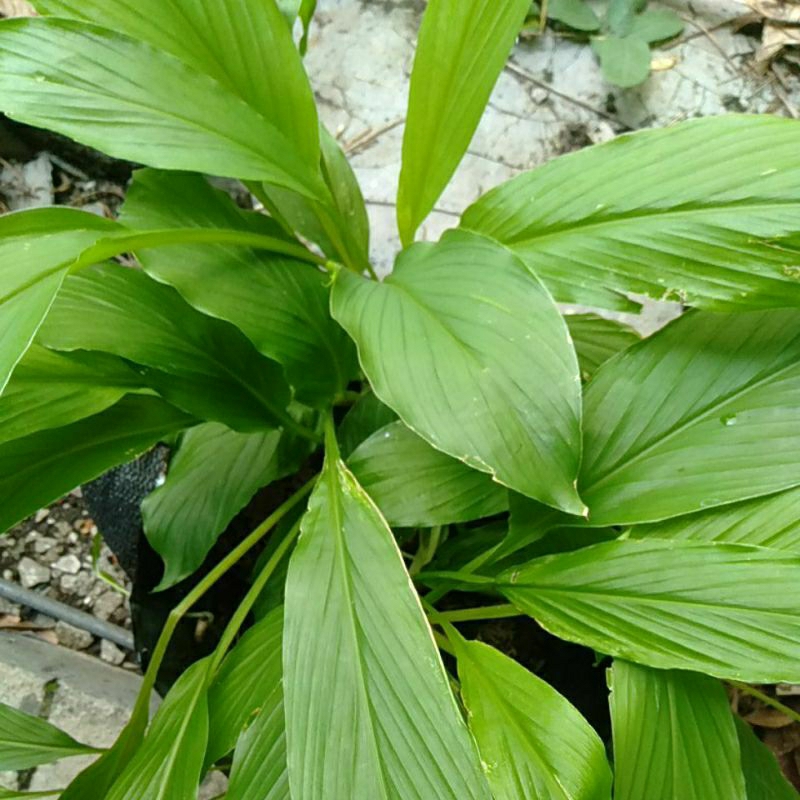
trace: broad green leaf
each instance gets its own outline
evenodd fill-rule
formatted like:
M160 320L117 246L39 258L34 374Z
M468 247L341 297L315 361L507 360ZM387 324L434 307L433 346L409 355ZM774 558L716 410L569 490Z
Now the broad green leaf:
M416 230L431 210L455 171L469 144L530 7L530 0L430 0L423 16L411 79L397 206L398 221L402 242L407 245L413 240Z
M314 164L319 158L316 109L311 89L284 18L274 0L218 0L211 6L204 0L139 0L108 3L104 0L37 0L36 4L40 12L99 25L119 32L178 58L193 72L210 76L229 92L240 98L279 131L305 163Z
M420 604L387 523L338 457L335 444L329 442L325 466L303 522L301 535L291 559L286 587L284 650L284 676L289 774L292 800L400 800L466 800L490 797L474 748L449 687L448 680Z
M184 434L172 459L165 482L146 497L142 505L144 529L150 544L164 560L165 570L157 590L166 589L191 574L200 567L219 536L259 489L286 473L280 448L282 431L274 430L255 433L238 433L218 423L205 423L189 430Z
M308 161L295 143L300 134L284 135L276 125L199 65L186 63L170 53L119 33L73 20L44 18L5 20L0 27L0 110L16 120L64 134L116 157L169 169L195 170L228 177L269 181L324 200L327 191L318 173L316 161ZM162 3L144 22L154 29L162 23ZM265 86L264 75L248 76L252 85ZM225 65L234 63L244 54L237 50L234 57L226 56ZM184 24L176 35L186 38L191 26ZM249 21L242 18L241 27L247 28ZM110 13L103 4L102 17ZM279 28L286 32L282 19Z
M337 437L342 458L346 460L357 447L379 429L397 420L397 415L370 391L357 399L342 421L337 431Z
M694 312L681 317L662 330L607 362L589 383L584 397L584 452L579 485L593 524L631 523L655 521L766 494L800 484L800 412L796 401L800 385L800 310L768 310L735 315Z
M794 681L800 677L800 621L796 613L800 597L800 557L780 551L748 546L713 543L677 542L652 539L645 541L614 541L591 546L574 552L543 557L506 571L497 578L497 589L554 635L589 646L600 652L659 668L689 669L724 678L760 683Z
M291 190L275 186L265 185L253 189L254 193L261 197L271 214L282 221L285 227L298 233L304 238L317 244L326 255L363 271L369 261L369 224L365 202L355 175L340 145L325 127L321 125L320 132L322 175L331 194L331 202L323 204Z
M197 416L222 422L238 430L260 430L280 424L292 427L296 425L285 410L290 400L290 392L280 367L274 362L260 355L250 341L234 326L196 311L173 289L151 279L141 271L112 264L90 267L67 278L39 335L42 344L57 350L97 350L125 358L140 365L143 378L172 403Z
M166 696L153 721L139 749L114 783L106 800L192 800L196 797L202 769L208 734L208 714L207 691L209 660L204 659L195 663L184 672Z
M45 430L0 445L0 496L4 497L0 510L0 531L5 531L15 523L83 483L96 477L112 467L130 460L164 437L193 424L193 419L157 398L128 396L101 413L60 428Z
M755 545L800 553L800 487L761 497L655 523L635 526L629 530L628 535L636 539L652 537L681 540L712 541Z
M103 353L57 353L34 344L29 349L17 367L0 400L0 443L22 437L47 428L61 427L100 412L113 405L127 393L141 390L144 384L142 377L125 361Z
M747 789L746 800L798 800L800 796L783 775L773 753L761 742L747 723L737 716L735 720L741 754L741 764Z
M289 799L282 683L282 660L283 606L275 609L249 630L228 656L209 690L209 709L210 731L206 762L213 763L236 747L227 800L285 800Z
M235 750L228 789L224 800L290 800L285 744L285 726L283 706L283 694L280 684L277 684L251 724L241 736Z
M5 771L23 770L71 756L83 755L97 753L96 749L77 741L44 719L25 713L0 702L0 770Z
M317 0L302 0L299 13L300 18L303 24L303 35L299 47L301 54L305 55L307 48L311 24L317 5Z
M456 522L465 522L500 513L508 509L508 492L484 473L471 469L459 461L435 449L399 421L381 428L360 445L348 459L348 465L357 480L374 501L389 524L393 526L428 527Z
M282 606L274 609L247 631L226 658L210 687L208 695L210 728L206 760L207 764L212 764L232 751L241 733L259 710L272 698L274 688L281 685L282 679L281 655L284 611Z
M589 380L601 365L618 352L641 340L639 335L626 325L591 314L564 315L577 354L583 380Z
M590 32L598 30L600 26L600 21L594 10L583 0L549 0L547 7L547 16L560 22L575 30Z
M607 290L645 293L655 297L681 299L691 305L732 308L800 305L800 253L788 253L775 246L775 240L800 230L800 163L795 156L800 148L800 122L763 115L714 117L687 122L662 130L644 131L562 157L490 191L465 213L461 226L486 234L513 248L560 301L614 307Z
M557 691L509 657L481 642L459 639L454 640L462 695L468 714L470 728L477 741L486 775L495 800L610 800L612 778L602 741L580 713Z
M603 76L606 81L622 88L629 88L641 84L649 77L650 71L651 55L649 46L646 41L635 36L631 35L622 37L599 37L592 40L592 46L599 57Z
M680 34L684 28L684 24L680 17L673 11L668 9L651 9L636 15L633 20L630 35L641 39L647 42L652 43L670 39Z
M107 233L116 229L116 224L95 215L67 208L55 208L18 212L0 216L0 393L4 389L14 368L29 346L47 313L66 274L68 266L82 251Z
M724 688L717 680L696 673L671 670L656 670L623 661L615 661L609 673L611 690L610 701L613 729L615 787L614 800L709 800L715 798L730 800L751 800L746 794L736 730Z
M512 253L484 238L465 231L449 231L439 244L418 244L400 254L393 274L380 284L341 270L331 293L333 314L357 343L361 364L377 396L397 412L406 425L438 449L492 475L498 482L541 501L577 513L584 511L574 485L580 453L580 384L577 361L566 326L546 290Z
M152 249L138 255L146 271L157 280L174 286L188 303L203 312L237 325L262 353L282 364L300 399L321 403L343 389L357 369L353 344L330 316L327 276L309 264L251 248L219 245ZM202 176L151 170L136 171L120 218L134 229L211 227L276 234L274 222L263 215L240 211L226 194L212 188Z

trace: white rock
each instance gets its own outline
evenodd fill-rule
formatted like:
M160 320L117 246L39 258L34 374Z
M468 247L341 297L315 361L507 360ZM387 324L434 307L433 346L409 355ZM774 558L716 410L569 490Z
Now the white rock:
M70 554L60 557L53 565L54 568L70 575L77 575L81 568L81 563L79 558L74 555Z
M50 512L48 508L42 508L37 511L35 515L35 521L37 524L43 522L48 517Z
M28 557L24 557L20 561L18 565L19 578L22 585L26 588L31 588L49 582L51 575L50 570Z
M106 640L101 640L100 655L101 659L114 665L121 665L125 659L126 656L124 652L113 643Z
M56 540L52 538L43 536L41 537L35 534L30 538L34 545L34 551L38 554L46 553L49 549L57 544Z

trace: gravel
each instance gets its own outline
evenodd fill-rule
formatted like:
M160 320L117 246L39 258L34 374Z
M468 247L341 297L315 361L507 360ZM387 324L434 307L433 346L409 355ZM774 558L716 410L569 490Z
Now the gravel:
M32 588L49 582L51 577L51 572L49 568L41 564L29 557L23 557L20 561L17 568L20 582L24 588Z

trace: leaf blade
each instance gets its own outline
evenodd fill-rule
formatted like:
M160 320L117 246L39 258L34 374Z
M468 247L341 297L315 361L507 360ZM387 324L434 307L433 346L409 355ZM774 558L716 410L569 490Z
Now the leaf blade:
M615 661L611 670L611 705L615 762L615 799L620 800L637 800L644 797L654 800L670 800L677 797L687 800L702 800L712 797L748 800L741 768L741 760L734 720L723 688L718 681L696 673L656 670L623 661Z
M398 222L402 241L406 246L412 241L417 228L431 210L468 147L490 95L530 7L528 0L432 0L424 13L412 73L397 206Z
M488 798L488 791L463 722L456 707L429 629L388 526L341 462L329 451L322 477L310 501L300 538L290 563L286 592L284 659L288 759L292 796L297 800L348 800L353 797L422 799L433 798ZM357 563L370 563L370 580L357 570ZM383 633L391 626L393 633L389 640Z
M512 254L486 239L461 231L451 231L436 245L417 245L401 254L393 274L380 285L340 271L332 292L332 314L356 342L362 366L378 398L395 410L407 426L439 450L493 475L498 482L548 503L579 514L584 510L573 485L580 451L580 387L577 362L564 322L545 290ZM490 269L494 279L487 285L486 270Z
M689 669L718 677L759 683L783 680L782 675L798 676L798 630L791 609L796 606L798 557L783 552L739 545L679 542L651 539L646 541L622 540L589 546L573 552L542 557L504 572L497 578L499 592L557 636L589 646L603 653L661 669Z

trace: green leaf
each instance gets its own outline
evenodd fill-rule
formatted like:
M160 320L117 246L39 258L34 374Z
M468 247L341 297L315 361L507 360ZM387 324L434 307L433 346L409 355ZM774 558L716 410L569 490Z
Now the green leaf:
M800 231L800 162L795 158L800 146L800 122L762 115L717 117L695 120L661 130L644 131L562 157L490 191L466 212L461 225L492 237L513 248L539 276L559 301L613 307L608 290L645 293L655 297L681 299L692 305L725 308L800 305L799 254L780 250L774 240Z
M39 798L52 797L60 794L62 790L43 791L33 792L12 790L0 787L0 800L31 800L34 798Z
M641 39L649 43L658 42L673 38L681 33L684 28L684 24L680 17L673 11L668 9L656 9L644 11L633 18L630 35Z
M649 46L644 40L632 35L621 37L609 36L592 39L592 46L600 60L603 76L607 82L623 88L629 88L641 84L649 77L650 71L651 55Z
M628 535L636 539L651 537L680 540L713 541L755 545L800 553L800 486L771 496L761 497L655 523L635 526L629 530Z
M655 670L622 661L615 661L609 673L610 677L615 774L615 800L708 800L713 797L728 800L750 800L746 794L734 721L724 688L714 679L692 672Z
M335 443L329 442L325 466L304 518L301 535L291 559L287 581L284 644L284 675L289 773L293 800L350 800L354 798L420 800L490 800L474 748L449 687L448 680L416 594L388 525L342 462L336 458Z
M314 15L316 11L317 4L317 0L302 0L299 15L303 25L303 35L299 47L301 55L305 55L307 48L311 24Z
M280 688L282 679L282 665L281 660L284 610L282 606L274 609L247 631L226 658L210 687L208 696L210 724L206 763L213 764L233 750L241 733L257 712L269 702L276 686Z
M610 800L612 778L602 741L580 713L557 691L509 657L482 642L454 639L462 692L471 730L477 741L494 800Z
M283 691L278 683L252 723L242 735L237 744L230 775L230 780L225 800L290 800L285 744L285 725L283 709Z
M562 317L541 284L510 251L484 238L465 231L449 231L439 244L418 244L400 254L393 274L380 284L341 270L331 293L333 314L357 343L361 364L377 396L400 415L405 424L436 448L480 470L492 474L497 481L541 501L579 514L584 510L573 485L580 455L580 385L577 361Z
M411 79L397 206L398 224L402 241L406 245L413 241L416 230L431 210L453 174L467 149L480 120L493 88L504 66L530 6L529 0L430 0L422 20Z
M635 15L640 12L646 7L648 0L609 0L606 16L606 26L614 36L627 36L630 32L632 28Z
M591 314L564 315L577 354L583 380L589 380L601 365L618 352L641 340L639 336L631 327Z
M342 458L346 460L357 447L379 429L397 420L395 412L379 400L373 392L369 391L357 399L342 421L337 431L337 437Z
M188 430L182 437L177 451L171 460L166 481L145 498L141 506L145 532L152 547L164 559L165 571L156 591L166 589L191 574L200 567L219 536L259 489L286 473L280 448L282 431L276 430L253 433L238 433L218 423L207 423Z
M0 531L5 531L15 523L83 483L96 477L112 467L130 460L163 438L193 424L193 419L157 398L127 396L104 412L60 428L45 430L0 445L0 494L4 499L0 509Z
M107 800L189 800L195 798L201 775L208 734L208 715L207 692L209 658L195 663L184 672L166 696L153 721L141 746L115 782L107 796Z
M800 677L800 624L796 612L800 598L800 557L787 553L748 546L713 543L676 542L652 539L645 541L620 541L598 544L573 552L543 557L506 571L497 578L497 588L512 602L557 636L605 653L662 669L673 668L700 671L719 677L758 683L793 682Z
M128 364L121 359L101 353L57 353L34 344L29 349L17 367L0 400L0 443L22 437L44 429L60 427L101 412L118 402L126 393L140 391L144 384L142 377Z
M313 164L319 159L316 107L310 85L283 17L274 0L217 0L212 9L202 0L139 0L134 4L117 2L110 5L102 0L36 0L41 13L93 23L119 32L178 58L193 71L210 76L231 93L239 97L271 123L306 163Z
M549 0L547 8L547 16L560 22L575 30L590 32L598 30L600 26L600 21L593 9L582 0Z
M175 287L188 303L203 312L237 325L261 353L282 363L300 399L320 404L344 389L356 370L355 352L350 340L330 316L327 276L309 264L245 247L207 245L148 250L138 255L146 271L154 278ZM136 172L120 217L125 224L137 229L213 227L276 234L274 223L263 215L240 211L226 194L212 188L201 176L150 170Z
M210 735L207 762L213 762L236 747L226 800L290 800L286 753L281 654L284 610L280 606L251 628L228 656L209 692Z
M795 401L800 387L800 310L761 311L734 315L691 312L676 320L661 331L607 362L588 385L584 400L584 452L580 480L581 494L590 509L591 524L618 524L655 521L778 491L800 484L800 412Z
M369 262L369 224L365 202L355 175L340 145L325 127L320 126L320 139L322 147L321 172L331 195L331 203L323 204L287 189L268 185L253 188L254 193L261 198L273 216L283 221L285 227L297 232L305 239L317 244L329 258L336 259L363 271Z
M96 749L77 741L44 719L25 713L0 702L0 771L13 771L26 769L67 757L97 753Z
M500 513L508 509L508 492L484 473L469 468L459 461L436 450L399 421L381 428L360 445L347 460L356 479L377 505L391 526L426 527L474 520Z
M774 754L761 742L747 723L737 716L735 720L741 754L741 759L747 793L747 800L797 800L800 796L787 781L780 769Z
M39 335L43 345L58 350L96 350L113 354L141 365L143 378L167 399L192 414L224 423L235 429L250 431L273 427L277 424L296 426L285 410L290 400L290 391L279 365L259 354L251 342L231 324L202 314L187 304L175 290L152 279L140 271L112 263L85 269L66 280Z
M18 121L56 131L117 157L169 169L195 170L230 177L273 182L323 200L328 193L318 173L316 158L310 161L295 143L306 135L296 130L285 136L276 124L211 75L205 63L190 64L144 41L70 19L10 19L0 25L0 110ZM157 4L158 11L141 20L153 29L161 25L163 4ZM191 26L183 25L169 35L185 38ZM264 8L271 6L280 20L279 29L286 34L285 25L273 3L259 3ZM247 74L251 86L266 87L263 73L257 80ZM250 21L243 17L241 27L246 30ZM103 4L102 17L110 13ZM225 58L226 65L237 60Z
M110 231L118 229L116 224L92 214L71 209L59 208L17 212L0 216L0 344L0 393L4 389L14 368L29 346L47 313L72 261L86 248Z

